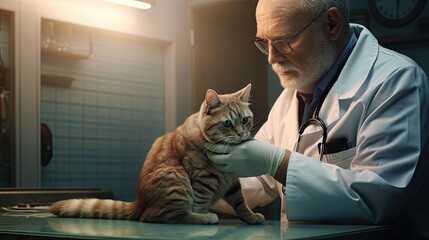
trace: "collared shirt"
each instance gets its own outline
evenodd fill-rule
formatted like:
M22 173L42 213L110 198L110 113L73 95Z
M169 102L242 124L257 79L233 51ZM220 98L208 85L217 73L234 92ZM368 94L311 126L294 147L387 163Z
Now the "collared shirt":
M299 115L300 119L300 124L311 118L320 99L327 87L331 81L336 81L336 79L333 79L337 72L342 69L339 69L343 62L347 59L348 55L351 51L357 41L357 36L353 33L349 40L347 44L336 61L328 71L320 80L316 85L313 91L313 94L306 94L298 92L297 95L299 102L299 107L300 111Z

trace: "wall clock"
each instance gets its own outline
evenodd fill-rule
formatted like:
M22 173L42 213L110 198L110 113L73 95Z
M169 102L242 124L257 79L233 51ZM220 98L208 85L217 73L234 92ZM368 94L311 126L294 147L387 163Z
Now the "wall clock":
M411 22L417 18L422 11L426 4L427 0L369 0L369 7L372 13L376 20L383 24L387 26L396 27L403 26Z

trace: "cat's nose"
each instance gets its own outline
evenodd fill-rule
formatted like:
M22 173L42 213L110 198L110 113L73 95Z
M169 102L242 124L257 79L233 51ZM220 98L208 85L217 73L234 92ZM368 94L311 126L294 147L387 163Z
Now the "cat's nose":
M240 135L240 140L243 141L248 139L250 134L247 132L242 132Z

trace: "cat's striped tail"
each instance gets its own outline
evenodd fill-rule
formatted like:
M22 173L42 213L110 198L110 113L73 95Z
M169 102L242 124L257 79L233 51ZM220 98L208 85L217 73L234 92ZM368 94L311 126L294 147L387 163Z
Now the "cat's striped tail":
M139 210L137 202L126 202L113 200L103 199L70 199L56 202L50 206L50 212L58 216L63 217L93 218L104 218L108 219L129 220L137 220L139 216Z

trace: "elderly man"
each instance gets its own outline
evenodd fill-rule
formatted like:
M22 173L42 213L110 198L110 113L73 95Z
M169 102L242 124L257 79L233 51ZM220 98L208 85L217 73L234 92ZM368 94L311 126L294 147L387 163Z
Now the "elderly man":
M376 38L365 27L348 23L349 7L347 0L259 0L256 11L257 30L255 44L268 58L284 89L271 110L267 121L256 135L254 140L237 145L207 145L209 159L222 170L238 177L253 177L241 179L244 191L250 206L264 205L280 195L282 199L282 217L291 220L301 220L348 223L387 223L403 219L414 227L422 224L427 212L419 215L415 211L423 211L429 199L421 190L427 172L429 159L423 151L428 148L429 126L429 81L423 70L409 58L379 45Z

